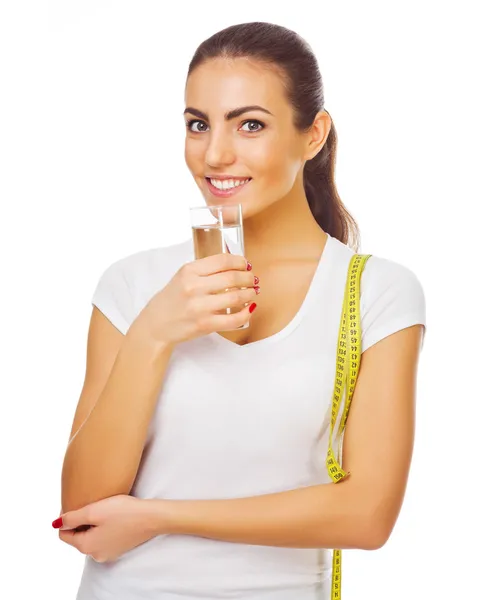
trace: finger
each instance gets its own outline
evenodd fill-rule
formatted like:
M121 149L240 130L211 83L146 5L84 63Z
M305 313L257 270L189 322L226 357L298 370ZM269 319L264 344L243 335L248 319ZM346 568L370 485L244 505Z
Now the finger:
M58 528L63 530L68 529L75 529L75 528L88 523L85 507L74 511L70 511L65 513L58 519L52 523L53 527Z
M196 275L203 276L207 276L215 273L234 269L237 270L247 270L247 260L242 255L225 253L222 253L198 259L190 263L191 267Z
M77 547L78 539L75 538L75 532L72 530L59 530L59 539L64 542L74 547Z
M73 539L74 535L74 531L72 530L59 530L59 538L63 541L64 541L68 543Z
M205 304L208 308L208 310L214 312L219 311L223 311L227 308L234 309L244 309L247 303L251 304L254 300L256 296L256 291L252 288L247 288L243 289L232 289L227 292L219 293L221 294L213 294L205 299Z
M199 281L198 288L199 292L206 294L217 294L217 293L236 288L253 288L255 284L255 276L252 272L244 271L236 271L232 270L227 272L214 274L209 277L201 278Z
M74 547L83 554L87 554L87 549L91 544L91 532L83 532L79 533L74 530L59 530L59 538L66 543Z
M251 303L238 312L230 315L215 315L211 317L210 326L213 331L224 331L236 329L243 325L250 320L251 316L249 308Z

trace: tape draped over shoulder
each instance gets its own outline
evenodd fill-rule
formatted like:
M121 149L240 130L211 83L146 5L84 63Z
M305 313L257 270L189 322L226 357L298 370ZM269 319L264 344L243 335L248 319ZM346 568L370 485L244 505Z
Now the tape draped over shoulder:
M341 468L343 436L360 366L361 352L360 287L360 277L367 261L372 255L366 255L354 254L350 261L345 288L342 314L338 336L336 366L334 389L331 407L330 431L326 463L328 474L334 483L339 483L351 474ZM341 549L334 549L332 560L332 573L331 600L341 600ZM338 451L336 456L332 446L332 440L340 409L341 401L345 394L345 399L342 416L336 431L336 439L338 439Z

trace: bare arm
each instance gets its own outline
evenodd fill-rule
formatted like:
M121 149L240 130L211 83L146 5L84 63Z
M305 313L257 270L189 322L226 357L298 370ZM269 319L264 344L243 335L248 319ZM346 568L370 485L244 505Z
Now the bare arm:
M422 325L415 325L390 335L366 350L363 356L345 434L343 468L352 473L345 481L319 485L277 493L251 497L220 500L151 500L152 514L156 516L156 531L162 533L185 534L245 544L303 548L348 548L375 549L381 547L388 539L396 521L403 501L413 448L416 378L422 330Z
M62 512L74 510L96 501L116 494L129 493L137 473L144 446L149 425L162 384L173 346L155 341L147 333L140 315L124 337L98 309L94 307L89 330L87 352L87 365L84 385L75 416L62 470Z
M130 493L139 467L149 426L163 382L169 360L176 344L214 331L236 328L246 323L250 315L248 305L256 295L254 288L254 275L247 268L247 262L242 255L218 254L183 265L164 288L153 296L123 336L97 308L93 310L88 339L86 375L63 465L62 476L62 514L111 496ZM240 312L223 316L217 312L233 306L238 307ZM229 292L224 291L228 288L236 288Z

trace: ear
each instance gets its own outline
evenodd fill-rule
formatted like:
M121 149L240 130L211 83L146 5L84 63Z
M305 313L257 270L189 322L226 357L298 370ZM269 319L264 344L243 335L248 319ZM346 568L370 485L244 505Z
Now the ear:
M330 132L332 122L329 113L323 110L318 112L313 123L312 124L308 133L306 150L305 155L305 160L311 160L318 154L324 145Z

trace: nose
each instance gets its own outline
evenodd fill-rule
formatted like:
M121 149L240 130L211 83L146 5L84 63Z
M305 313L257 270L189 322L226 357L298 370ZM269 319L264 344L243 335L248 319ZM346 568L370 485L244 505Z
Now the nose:
M208 146L206 151L205 160L208 165L212 167L218 167L231 164L235 161L235 154L232 141L226 133L219 132L215 135L211 135Z

